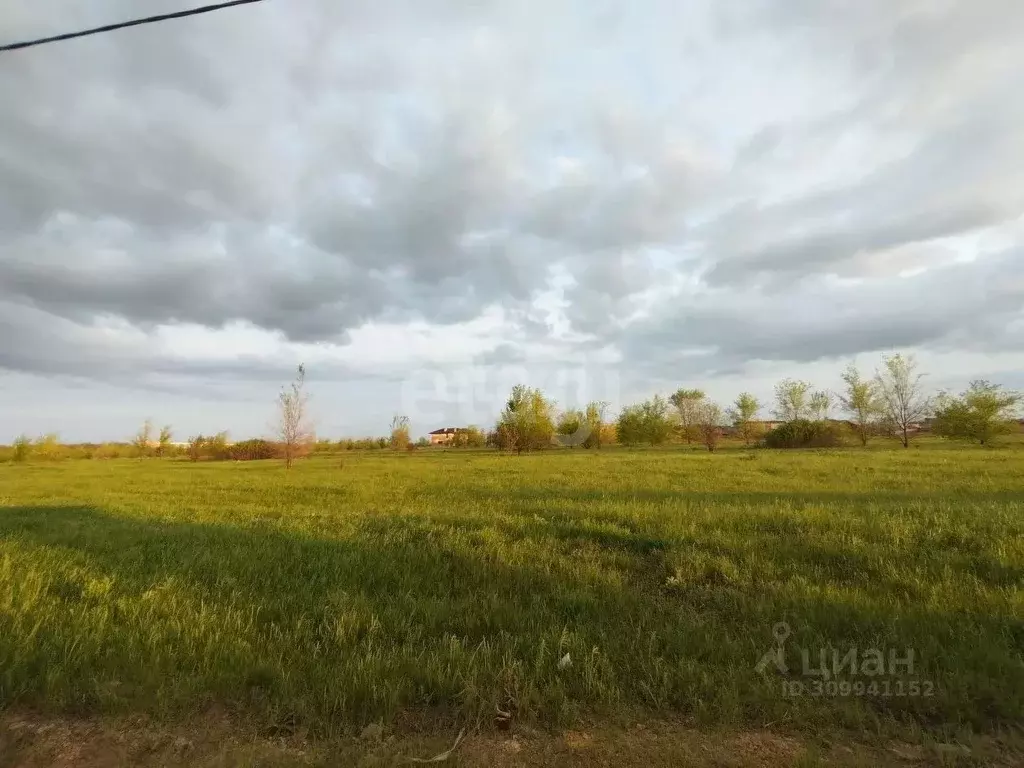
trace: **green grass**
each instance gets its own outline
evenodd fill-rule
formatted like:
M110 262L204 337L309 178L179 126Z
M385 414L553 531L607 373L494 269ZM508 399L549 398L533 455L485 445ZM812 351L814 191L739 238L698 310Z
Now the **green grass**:
M875 732L964 728L985 731L1024 719L1024 451L938 448L926 450L805 452L565 451L517 457L478 452L354 455L301 462L289 473L276 463L210 464L150 460L0 466L0 705L78 713L145 713L175 719L218 705L264 722L301 722L317 732L336 733L404 712L491 719L496 704L541 723L566 724L579 715L614 717L643 708L709 725L835 727ZM782 697L779 676L761 676L753 666L774 645L772 626L783 619L792 626L788 660L799 676L799 648L914 649L917 679L934 683L933 697ZM557 661L568 652L573 664L560 670Z

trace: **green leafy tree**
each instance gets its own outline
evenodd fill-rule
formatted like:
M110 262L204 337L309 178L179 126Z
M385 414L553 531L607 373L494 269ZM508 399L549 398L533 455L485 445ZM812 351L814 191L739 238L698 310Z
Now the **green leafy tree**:
M517 384L513 389L497 424L498 442L504 448L518 453L545 448L551 445L555 435L554 406L553 402L547 399L540 390Z
M841 407L849 416L855 432L863 447L867 445L870 437L876 428L876 421L884 410L876 382L862 377L855 363L850 363L841 376L846 388L838 396Z
M171 443L173 439L172 429L170 425L165 425L160 431L158 439L157 455L162 457L168 455L171 449Z
M672 425L669 415L669 403L659 395L656 396L640 405L644 416L645 434L646 442L653 446L665 443L669 438L672 432Z
M605 441L604 438L605 426L605 414L608 407L608 403L603 401L592 401L585 407L584 416L588 429L588 434L583 444L585 448L595 448L600 449Z
M556 430L560 444L574 448L582 444L589 434L589 425L586 420L586 416L583 411L576 409L569 409L560 414L557 421Z
M790 379L785 379L777 384L775 388L775 407L773 411L776 418L787 422L806 419L812 414L811 401L812 386L809 382Z
M659 395L650 400L623 408L619 416L616 427L619 443L630 446L646 443L655 446L665 443L672 432L672 423L669 417L669 403Z
M468 425L463 433L466 447L475 448L481 448L485 447L487 442L486 435L480 427L475 425Z
M760 403L754 395L745 392L740 394L727 413L728 418L748 446L758 435L754 420L761 407Z
M644 422L641 406L635 404L623 407L617 419L616 426L617 439L620 444L632 447L644 443Z
M916 359L912 356L895 355L883 358L883 368L876 372L875 382L882 405L882 424L886 433L900 441L904 448L909 447L909 443L915 433L914 427L930 415L932 408L931 400L924 392L922 382L924 374L918 373Z
M449 444L450 447L463 448L477 448L486 446L486 436L480 428L474 425L469 425L468 427L461 429L454 434Z
M933 426L934 433L945 438L967 440L985 445L998 436L1012 433L1018 429L1017 413L1023 397L1020 393L1005 391L1002 387L983 380L975 380L957 399L945 394L940 396Z
M700 389L679 389L669 397L669 401L676 410L677 422L681 437L690 443L699 438L700 432L699 428L700 410L706 394Z
M814 419L820 421L827 421L832 401L831 394L827 391L821 390L816 391L811 394L808 402L811 413Z

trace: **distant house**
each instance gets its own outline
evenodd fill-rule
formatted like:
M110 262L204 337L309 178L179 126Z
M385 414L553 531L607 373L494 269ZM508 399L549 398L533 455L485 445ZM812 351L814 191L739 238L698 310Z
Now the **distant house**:
M441 445L451 443L457 434L465 433L467 431L465 428L451 427L445 427L433 431L429 433L430 445Z

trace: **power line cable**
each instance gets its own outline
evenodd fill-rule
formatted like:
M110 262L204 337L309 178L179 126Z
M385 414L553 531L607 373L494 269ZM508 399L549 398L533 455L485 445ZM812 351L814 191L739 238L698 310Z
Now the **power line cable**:
M0 52L5 52L102 33L129 27L153 23L207 13L235 6L259 2L263 0L231 0L228 2L143 18L125 22L107 25L91 29L44 38L4 45L0 46Z

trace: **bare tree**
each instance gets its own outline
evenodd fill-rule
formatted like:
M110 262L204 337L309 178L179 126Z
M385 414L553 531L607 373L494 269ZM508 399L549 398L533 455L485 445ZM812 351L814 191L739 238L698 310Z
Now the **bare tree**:
M850 415L855 430L863 446L866 446L878 416L882 413L883 407L876 382L863 379L855 364L851 362L841 376L847 388L838 397L841 407Z
M903 447L907 448L915 425L924 419L930 414L932 407L930 399L924 394L921 384L924 374L917 373L917 363L914 357L897 354L883 359L883 369L876 372L875 380L882 406L883 423L888 433L901 441Z
M705 398L705 393L699 389L680 389L670 396L669 401L676 408L678 415L678 425L681 434L687 443L691 443L700 434L699 421L701 406Z
M196 436L191 436L188 440L188 446L187 450L189 458L193 462L198 462L202 456L203 450L207 439L201 434Z
M304 390L305 378L304 365L300 364L294 381L280 392L278 399L279 420L277 424L277 434L280 441L287 468L291 467L294 459L303 454L313 437L312 427L308 419L308 395Z
M706 400L701 403L697 413L697 426L704 444L711 453L715 451L721 436L722 409L716 404Z
M391 423L390 440L390 445L393 450L407 450L411 442L410 435L410 421L408 417L403 415L395 415Z

